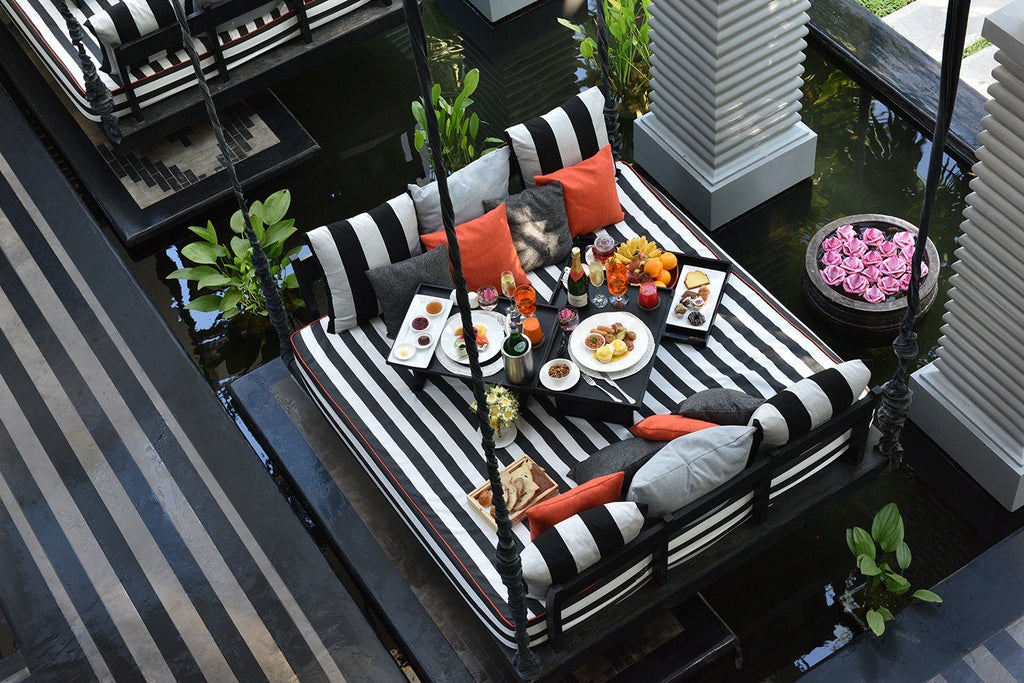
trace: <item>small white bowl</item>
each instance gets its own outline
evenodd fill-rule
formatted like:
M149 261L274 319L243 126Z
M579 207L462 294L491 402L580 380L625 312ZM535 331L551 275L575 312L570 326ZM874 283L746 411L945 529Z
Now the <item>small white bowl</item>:
M431 326L431 318L425 314L423 315L419 315L414 317L410 320L409 325L410 329L417 334L422 333L429 329ZM421 318L426 321L426 325L420 328L416 327L414 323Z
M471 309L475 309L479 307L479 298L476 292L467 292L467 295ZM450 295L450 300L457 305L456 292L453 290Z
M394 351L395 357L400 360L409 360L415 355L416 349L412 344L403 342L395 346Z
M556 391L563 391L571 388L580 380L580 369L573 361L561 358L557 358L547 362L540 368L539 378L542 385L547 388ZM551 366L561 363L568 365L569 369L569 373L565 378L557 379L548 374Z
M433 341L433 337L430 333L422 332L416 336L415 344L418 348L423 349L427 348L431 345ZM425 343L421 343L421 341L424 337L426 339Z
M436 302L441 306L436 313L431 313L428 309L429 305L434 302L432 301L427 303L424 307L424 312L427 316L432 318L440 315L444 313L444 305L439 301Z

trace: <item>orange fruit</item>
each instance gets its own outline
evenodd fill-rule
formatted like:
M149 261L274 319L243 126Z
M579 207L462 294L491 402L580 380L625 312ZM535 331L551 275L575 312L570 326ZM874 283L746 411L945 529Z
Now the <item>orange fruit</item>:
M662 270L657 277L656 280L666 286L670 285L671 279L671 274L668 269L662 269Z
M678 264L678 260L675 254L668 252L663 252L660 257L661 262L664 269L669 270L675 268Z
M653 279L657 279L663 270L663 266L661 260L652 258L647 260L644 266L644 272Z

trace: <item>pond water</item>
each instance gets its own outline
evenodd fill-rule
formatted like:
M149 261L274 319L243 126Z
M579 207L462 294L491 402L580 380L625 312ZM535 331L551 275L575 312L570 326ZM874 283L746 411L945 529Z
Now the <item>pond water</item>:
M917 223L930 142L908 122L886 107L813 49L808 49L804 80L804 121L819 135L815 176L713 235L733 256L844 357L869 359L876 382L890 377L896 364L888 344L872 347L819 324L804 306L800 282L806 245L818 227L842 215L871 212L891 214ZM847 639L833 600L853 565L842 532L850 524L869 525L872 514L888 501L897 501L904 515L915 558L909 577L916 586L930 585L956 570L985 548L972 529L905 469L887 475L818 518L779 545L720 579L704 594L743 638L748 666L741 672L721 673L722 680L792 680ZM404 34L397 31L370 40L273 90L323 148L318 155L247 194L252 201L283 187L292 190L292 216L303 230L361 212L395 195L423 171L410 143L412 121L408 105L418 92ZM557 15L580 17L581 9L551 3L534 11L515 31L491 34L467 15L459 0L423 0L423 11L434 61L434 75L449 93L467 69L480 68L482 78L475 105L489 134L552 108L579 90L584 76L570 32L554 23ZM276 356L277 340L265 324L248 327L183 310L192 292L164 276L180 265L179 247L191 240L183 239L133 262L132 269L231 413L226 383ZM949 158L933 212L932 235L943 265L936 306L920 325L921 365L934 357L948 277L969 176ZM224 227L234 207L226 202L206 217ZM459 15L461 32L446 14ZM285 495L292 496L285 483L277 477Z

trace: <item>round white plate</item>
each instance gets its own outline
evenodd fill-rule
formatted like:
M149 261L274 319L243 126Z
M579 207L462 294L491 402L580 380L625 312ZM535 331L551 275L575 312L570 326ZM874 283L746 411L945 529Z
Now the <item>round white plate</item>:
M484 325L487 330L486 335L490 344L478 354L480 363L489 361L497 355L506 337L497 315L488 312L473 310L472 315L473 325ZM469 364L468 356L460 358L454 347L455 337L454 330L462 325L461 315L456 313L447 320L438 342L439 346L448 357L464 366Z
M541 367L539 377L541 384L548 389L556 391L563 391L571 388L580 380L580 369L573 361L562 358L557 358L546 363ZM564 363L568 365L570 370L569 375L561 379L552 378L548 373L549 368L557 363Z
M653 343L653 335L647 325L632 313L615 311L596 314L583 320L570 336L569 345L574 360L583 367L594 372L616 372L629 368L642 359L648 346ZM613 322L619 322L638 334L632 351L624 356L607 363L603 363L595 359L592 351L585 346L584 341L590 330L600 325L610 326Z

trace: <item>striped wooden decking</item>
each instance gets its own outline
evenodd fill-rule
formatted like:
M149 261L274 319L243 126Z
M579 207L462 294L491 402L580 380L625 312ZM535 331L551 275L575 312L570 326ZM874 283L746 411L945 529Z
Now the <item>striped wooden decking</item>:
M0 419L0 600L29 673L37 681L137 680L280 681L405 680L265 471L262 465L8 98L0 88Z

